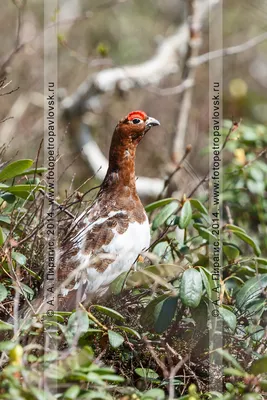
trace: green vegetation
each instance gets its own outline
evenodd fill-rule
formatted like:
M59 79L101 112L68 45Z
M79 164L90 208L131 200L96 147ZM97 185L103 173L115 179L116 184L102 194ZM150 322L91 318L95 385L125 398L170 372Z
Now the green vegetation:
M267 199L263 197L267 186L266 164L260 159L267 142L267 131L265 127L244 124L230 135L224 153L223 189L221 197L223 212L220 229L222 252L220 287L212 275L210 262L211 246L216 237L208 209L208 198L198 197L178 199L173 198L161 199L148 205L146 209L150 219L153 238L151 252L145 262L139 262L137 270L120 276L111 285L112 294L104 303L92 305L86 310L82 305L74 313L58 312L51 319L38 315L20 328L20 342L11 324L6 322L9 314L13 315L19 295L30 302L39 290L43 266L42 210L45 184L40 180L46 169L33 167L33 160L18 160L2 166L0 174L0 206L1 282L0 286L1 312L0 328L3 339L0 343L2 370L0 376L0 398L28 400L51 399L80 399L163 400L167 398L195 400L200 399L241 400L264 399L267 390L266 323L267 256L266 251L266 217ZM56 350L48 353L43 350L43 331L48 332ZM223 392L219 391L220 371L217 364L223 359ZM43 380L47 383L46 392L41 389ZM218 315L210 319L213 310L218 310ZM226 120L224 137L230 128ZM222 341L222 347L216 348L217 339ZM209 392L209 382L213 388Z

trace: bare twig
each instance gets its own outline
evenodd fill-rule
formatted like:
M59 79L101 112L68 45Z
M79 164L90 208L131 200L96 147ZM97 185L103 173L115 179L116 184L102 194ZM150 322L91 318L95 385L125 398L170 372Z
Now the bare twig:
M221 149L220 148L219 154L221 154L227 143L232 132L233 132L239 127L240 121L239 122L235 122L233 121L231 126L226 136ZM188 196L188 198L191 198L193 195L201 185L209 179L209 177L212 166L210 166L207 173L205 175L198 183L194 189L192 190Z
M70 212L63 206L56 201L55 200L51 200L47 193L42 189L39 189L39 190L43 195L44 196L47 198L62 211L66 213L70 218L74 219L76 217Z
M223 49L217 50L203 54L197 57L189 59L187 63L191 66L198 66L204 63L220 57L237 54L248 50L267 40L267 32L264 33L253 38L248 40L248 41L238 45Z
M154 86L148 87L146 89L151 92L154 93L158 94L162 96L167 96L179 94L183 93L186 90L194 85L194 82L190 79L186 79L180 84L174 87L166 88L158 88Z
M230 209L228 205L225 206L225 207L228 220L229 225L230 224L234 224L234 223L231 213Z
M35 182L36 175L36 172L38 165L39 158L42 147L43 146L44 138L42 138L40 142L39 146L35 160L35 169L33 178Z
M5 93L0 93L0 96L3 96L11 94L15 92L21 88L19 87L17 87L17 88Z
M253 160L249 161L244 165L243 169L244 169L248 167L263 155L267 152L267 147L263 149Z
M176 167L169 176L168 175L164 182L164 186L162 190L157 199L160 199L166 189L170 183L173 177L179 170L183 168L183 162L191 151L192 150L192 146L190 145L189 144L186 148L185 152L182 158Z
M146 337L144 335L143 340L147 347L151 355L155 361L162 371L164 378L167 378L168 376L168 371L166 365L160 360L155 351Z
M18 14L17 19L17 28L15 41L15 45L13 51L7 56L5 60L2 64L0 68L0 77L4 77L6 69L9 65L14 57L25 45L25 43L23 44L20 43L21 27L22 12L25 5L24 1L21 6L17 6L17 10Z
M190 356L190 354L188 354L178 362L176 366L171 369L169 377L169 400L173 400L175 396L174 387L173 381L177 373L188 360Z
M63 100L62 105L63 114L67 117L80 115L89 108L87 100L93 97L119 88L120 90L127 91L135 87L144 87L150 85L157 84L165 77L173 73L176 73L179 68L178 63L179 59L185 55L189 34L188 25L185 23L179 28L175 34L163 40L155 54L151 59L146 61L142 64L111 68L99 72L92 76L88 76L87 80L83 82L73 95ZM199 21L203 21L210 7L215 6L219 0L211 0L209 1L199 1L199 10L198 15Z
M4 119L0 121L0 123L3 123L9 120L15 118L13 117L8 117L4 118Z

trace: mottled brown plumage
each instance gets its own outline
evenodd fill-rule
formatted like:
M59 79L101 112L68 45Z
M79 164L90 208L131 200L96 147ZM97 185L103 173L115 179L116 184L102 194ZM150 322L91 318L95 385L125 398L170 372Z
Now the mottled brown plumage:
M148 130L155 125L159 125L158 121L149 117L142 111L136 111L129 114L118 123L113 134L109 155L109 167L96 199L92 207L80 216L75 223L75 227L71 236L63 243L58 260L58 281L63 287L62 294L65 299L65 308L75 308L74 298L79 295L75 301L85 301L104 292L111 282L122 272L129 270L141 251L149 246L150 235L148 221L142 204L136 191L135 162L136 149L138 144ZM62 284L71 274L75 274L72 281L66 285Z

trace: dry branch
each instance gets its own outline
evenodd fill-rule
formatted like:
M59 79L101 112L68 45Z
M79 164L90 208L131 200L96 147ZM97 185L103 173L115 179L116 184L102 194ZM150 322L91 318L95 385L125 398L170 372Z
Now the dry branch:
M179 70L178 61L183 58L187 49L187 44L189 37L189 28L187 22L179 28L175 34L163 40L155 54L151 59L141 64L129 66L130 65L106 69L88 77L71 96L64 99L62 103L62 108L64 115L71 116L77 116L86 111L90 106L90 98L94 97L101 94L113 91L117 88L124 91L127 91L134 88L160 84L161 79L171 74L175 73ZM208 1L198 0L198 21L202 23L210 7L215 5L221 0L210 0Z
M264 32L264 33L253 38L252 38L245 42L241 44L222 49L217 50L207 53L201 55L195 58L193 58L189 61L189 65L192 66L198 66L202 64L210 61L216 58L217 58L230 55L238 54L246 51L262 43L267 40L267 32Z
M146 87L153 85L158 85L163 78L171 74L179 72L179 60L184 58L187 48L187 44L190 37L190 31L187 21L179 27L175 34L163 40L155 54L150 60L138 65L117 67L106 69L88 77L71 96L65 98L61 104L63 115L69 124L69 132L72 137L77 136L77 130L84 134L85 128L82 126L81 117L87 110L94 110L94 104L99 104L99 96L108 92L112 92L118 89L124 91L128 91L135 88ZM108 163L97 144L89 133L87 136L87 142L83 144L83 152L90 167L100 180L104 178ZM164 181L157 178L153 178L140 177L137 181L137 188L138 192L141 197L157 197L164 187ZM218 3L220 0L198 0L198 20L201 25L210 8Z

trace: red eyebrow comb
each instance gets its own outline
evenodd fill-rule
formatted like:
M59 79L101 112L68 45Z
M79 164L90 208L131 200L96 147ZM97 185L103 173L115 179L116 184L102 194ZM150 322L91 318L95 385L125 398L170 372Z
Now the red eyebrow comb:
M144 112L140 110L135 111L131 112L130 112L127 117L128 120L133 120L135 118L141 118L144 122L147 118L147 114Z

